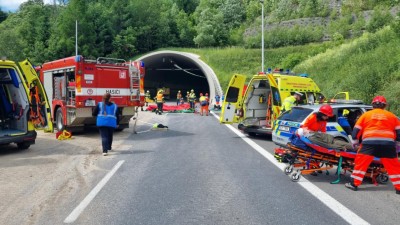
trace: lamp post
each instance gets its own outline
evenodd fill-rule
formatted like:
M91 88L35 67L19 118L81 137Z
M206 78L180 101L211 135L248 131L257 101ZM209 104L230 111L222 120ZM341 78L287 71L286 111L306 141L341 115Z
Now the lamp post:
M262 19L261 17L262 22L261 29L262 33L261 44L262 52L262 56L261 71L264 72L264 0L260 0L260 2L262 6Z

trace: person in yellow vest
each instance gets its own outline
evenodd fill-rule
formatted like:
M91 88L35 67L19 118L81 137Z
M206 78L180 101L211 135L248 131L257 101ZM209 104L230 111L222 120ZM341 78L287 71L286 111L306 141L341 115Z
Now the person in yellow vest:
M182 97L181 91L179 90L178 89L177 98L177 105L179 105Z
M208 103L207 98L205 95L204 97L202 93L200 93L200 97L199 100L201 107L200 111L200 115L203 116L204 111L208 117Z
M156 114L159 113L157 114L161 115L163 111L163 106L164 100L163 91L164 90L160 89L157 94L157 95L155 99L157 106Z
M303 94L299 92L295 92L293 95L288 97L284 99L281 109L281 113L291 110L292 107L298 104L298 103L301 99L303 95Z
M189 95L189 97L190 109L194 110L195 108L195 106L196 94L195 94L193 89L191 89L191 91Z
M147 90L145 94L145 100L146 104L145 102L146 106L148 106L148 102L149 103L151 99L151 95L149 90Z

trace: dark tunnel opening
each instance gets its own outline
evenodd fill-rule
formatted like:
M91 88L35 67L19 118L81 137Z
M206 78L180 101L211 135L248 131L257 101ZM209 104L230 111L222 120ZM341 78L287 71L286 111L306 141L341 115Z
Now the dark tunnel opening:
M145 63L146 72L144 82L145 91L149 90L152 98L155 97L158 88L169 88L169 95L168 92L164 94L165 99L169 101L175 101L179 89L186 102L186 92L193 89L198 98L200 93L210 93L208 81L204 73L198 65L192 60L186 57L180 55L168 53L161 53L163 54L152 55L141 60Z

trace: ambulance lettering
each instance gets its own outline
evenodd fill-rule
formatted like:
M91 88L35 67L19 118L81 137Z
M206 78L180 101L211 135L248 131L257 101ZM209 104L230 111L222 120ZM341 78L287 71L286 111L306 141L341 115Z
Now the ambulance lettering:
M106 90L106 93L117 95L120 95L120 90L114 89L110 89L112 90Z

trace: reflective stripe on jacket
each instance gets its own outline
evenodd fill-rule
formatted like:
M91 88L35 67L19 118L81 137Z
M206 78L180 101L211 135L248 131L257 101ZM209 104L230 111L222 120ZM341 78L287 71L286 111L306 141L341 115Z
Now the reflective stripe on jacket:
M381 109L377 108L363 114L358 120L354 126L354 130L352 135L354 139L358 139L362 136L362 142L369 144L375 144L392 143L396 140L399 140L398 133L400 133L400 122L396 116L392 113L388 111Z
M96 125L99 127L105 126L106 127L111 127L116 128L117 126L117 120L116 116L117 108L116 104L112 103L111 105L106 105L102 102L100 102L98 103L99 111L97 118Z

